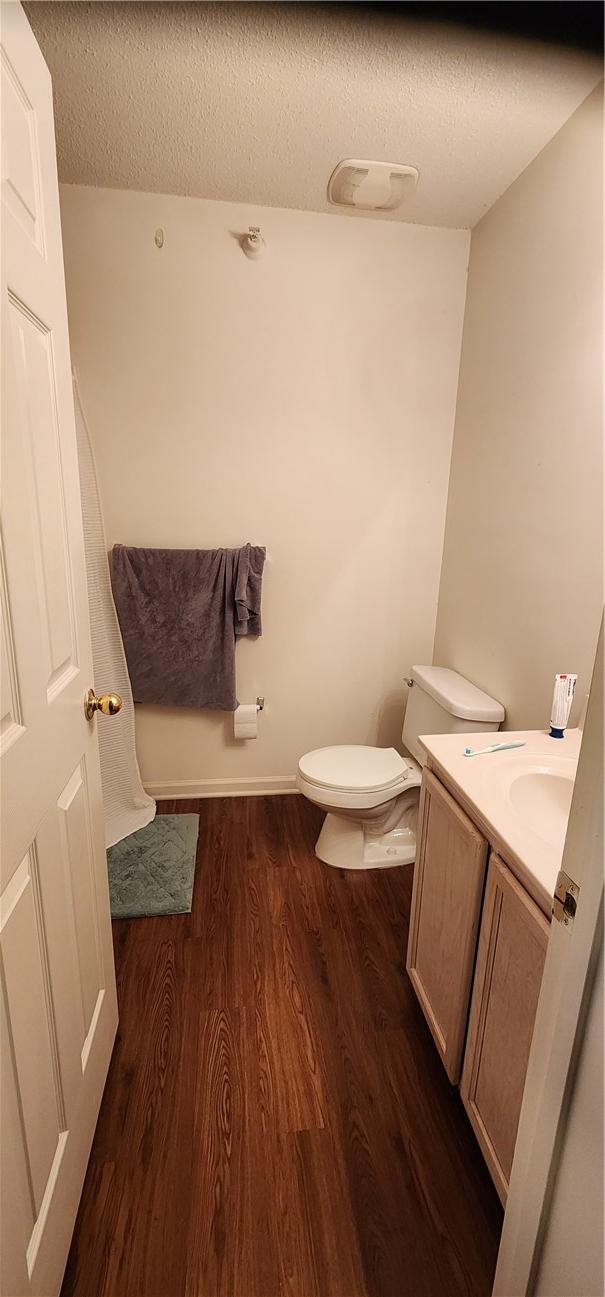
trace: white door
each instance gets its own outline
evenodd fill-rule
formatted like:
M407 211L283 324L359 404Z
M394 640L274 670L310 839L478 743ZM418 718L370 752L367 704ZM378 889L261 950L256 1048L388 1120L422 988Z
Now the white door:
M117 1017L96 727L84 717L84 695L93 682L60 224L50 75L19 3L1 4L2 115L2 479L0 772L2 792L2 845L0 871L2 1184L0 1289L2 1297L51 1296L59 1291L116 1029Z
M594 1103L586 1103L586 1092L601 1080L594 1053L602 1049L602 1040L594 1040L595 1020L598 1015L598 982L603 916L603 788L604 648L602 623L563 857L563 869L579 887L576 916L570 926L553 919L532 1042L493 1292L493 1297L523 1297L528 1293L554 1297L554 1293L578 1297L602 1291L602 1213L603 1149L602 1094L596 1094ZM582 1153L578 1158L578 1125L582 1133Z

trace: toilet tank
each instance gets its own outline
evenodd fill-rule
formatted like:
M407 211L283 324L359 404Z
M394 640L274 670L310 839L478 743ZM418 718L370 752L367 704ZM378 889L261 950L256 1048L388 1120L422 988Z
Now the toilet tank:
M485 732L496 731L505 718L505 711L502 705L456 672L447 668L432 666L414 666L411 673L402 736L403 743L410 754L423 766L426 762L426 752L418 740L419 735L432 734Z

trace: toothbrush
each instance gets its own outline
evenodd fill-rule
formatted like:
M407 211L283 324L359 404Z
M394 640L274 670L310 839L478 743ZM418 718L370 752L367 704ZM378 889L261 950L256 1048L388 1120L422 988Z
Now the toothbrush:
M474 750L470 747L465 747L464 751L464 755L469 757L501 750L505 750L517 748L525 746L525 741L516 741L507 743L498 743L478 750Z

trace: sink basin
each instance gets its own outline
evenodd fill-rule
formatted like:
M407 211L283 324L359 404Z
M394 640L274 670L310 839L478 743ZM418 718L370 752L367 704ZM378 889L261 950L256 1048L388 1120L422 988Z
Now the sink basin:
M498 771L498 782L511 808L532 833L551 846L560 850L565 838L573 791L577 763L571 758L554 756L543 762L527 753L508 760L505 766Z
M543 768L525 772L512 781L509 791L510 802L513 807L545 841L549 842L554 846L559 846L565 835L573 791L573 778Z

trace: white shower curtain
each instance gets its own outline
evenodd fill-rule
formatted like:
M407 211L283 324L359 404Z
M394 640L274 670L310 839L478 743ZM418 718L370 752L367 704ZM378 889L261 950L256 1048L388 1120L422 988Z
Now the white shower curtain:
M82 504L95 689L95 693L116 692L123 698L123 709L110 720L102 717L97 720L105 820L105 842L107 848L145 825L155 817L155 801L144 792L135 751L134 703L118 621L112 595L101 505L93 453L75 373L73 386Z

